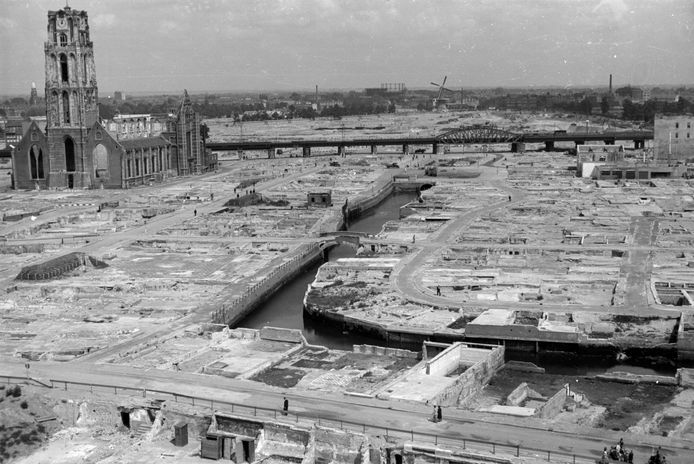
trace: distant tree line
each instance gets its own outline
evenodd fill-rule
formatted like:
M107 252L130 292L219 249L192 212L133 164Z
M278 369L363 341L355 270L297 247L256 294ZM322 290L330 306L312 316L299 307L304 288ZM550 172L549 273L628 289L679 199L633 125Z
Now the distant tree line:
M294 118L338 117L356 115L376 114L390 112L395 112L395 105L386 99L366 97L351 91L347 96L337 93L321 95L320 99L329 102L341 101L342 105L334 103L321 107L320 111L316 111L309 103L294 104L286 101L225 102L221 102L214 98L206 98L201 102L193 103L193 109L207 118L219 118L226 117L238 120L265 120ZM110 119L117 114L147 114L166 113L176 109L179 102L171 97L164 101L154 102L133 100L117 104L103 102L99 103L100 118ZM310 101L309 99L298 94L292 94L289 101Z

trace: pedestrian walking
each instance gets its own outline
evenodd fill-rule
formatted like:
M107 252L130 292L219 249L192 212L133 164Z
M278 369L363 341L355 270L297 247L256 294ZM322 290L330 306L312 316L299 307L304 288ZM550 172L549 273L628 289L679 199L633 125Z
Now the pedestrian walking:
M197 209L195 209L194 212L194 217L198 216L197 215Z
M437 421L439 421L439 423L442 419L442 409L440 405L438 406L437 407L437 414L436 412L437 417Z
M283 410L282 414L286 416L288 412L288 407L289 403L287 397L286 399L286 395L283 399Z
M436 423L437 421L437 408L435 404L433 407L432 422Z
M437 296L441 296L441 290L439 286L437 284L436 291Z

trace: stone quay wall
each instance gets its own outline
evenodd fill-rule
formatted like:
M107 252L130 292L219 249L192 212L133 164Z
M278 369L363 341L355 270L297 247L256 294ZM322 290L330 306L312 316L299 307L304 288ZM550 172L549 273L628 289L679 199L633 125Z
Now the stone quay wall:
M233 326L244 318L256 307L299 273L306 267L323 257L323 249L319 243L303 244L291 259L276 267L261 280L245 290L241 296L223 304L211 314L212 322Z

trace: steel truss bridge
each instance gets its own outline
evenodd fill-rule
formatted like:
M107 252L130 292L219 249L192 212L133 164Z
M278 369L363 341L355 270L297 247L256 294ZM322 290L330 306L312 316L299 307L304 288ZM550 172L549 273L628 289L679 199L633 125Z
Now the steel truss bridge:
M361 138L319 139L292 139L254 140L227 142L208 142L207 147L213 151L256 151L267 150L269 156L274 157L275 149L292 148L301 148L304 156L310 156L311 148L334 147L339 155L345 155L345 147L370 147L372 153L376 154L380 146L402 146L404 153L409 153L412 146L431 145L434 153L438 152L438 148L443 145L480 144L511 144L512 151L522 151L525 143L544 143L547 149L553 149L556 142L572 142L576 144L584 144L588 142L599 142L613 145L618 141L633 142L635 148L645 147L645 141L653 139L653 131L617 131L586 133L570 133L562 131L513 133L492 125L473 125L445 131L435 136L421 137Z

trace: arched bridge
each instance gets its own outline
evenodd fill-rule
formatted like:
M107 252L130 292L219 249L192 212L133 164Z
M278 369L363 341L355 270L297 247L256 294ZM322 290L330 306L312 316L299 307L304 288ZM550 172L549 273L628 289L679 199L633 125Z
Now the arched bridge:
M524 134L516 134L496 127L492 125L472 125L449 130L442 133L436 137L438 143L455 144L484 143L484 144L505 143L512 143L521 141Z

